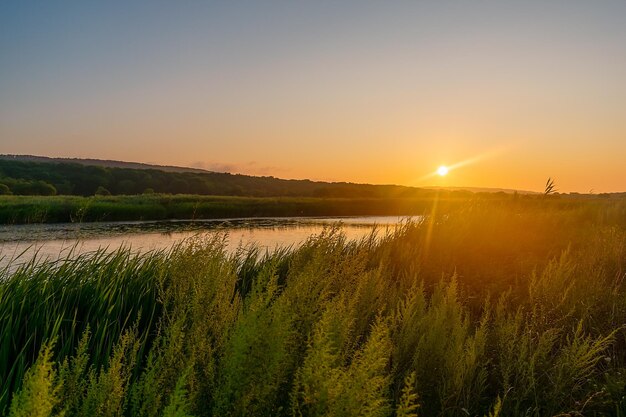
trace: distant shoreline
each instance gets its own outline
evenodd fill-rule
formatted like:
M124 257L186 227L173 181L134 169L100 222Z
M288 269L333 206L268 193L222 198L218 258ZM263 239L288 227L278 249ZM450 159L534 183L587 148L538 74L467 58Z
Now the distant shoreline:
M106 196L81 197L77 196L0 196L0 224L66 223L81 222L114 221L203 220L231 218L345 216L390 215L422 215L432 203L432 199L360 199L285 197L247 197L180 195L155 194L151 195ZM446 206L452 202L462 200L446 200Z
M547 197L531 195L491 194L472 194L468 196L459 196L452 193L443 193L438 197L408 198L328 198L306 197L253 197L156 194L144 195L98 196L85 197L60 195L56 196L0 196L0 224L74 223L79 222L117 221L202 220L234 218L342 216L408 216L429 214L434 207L440 213L469 207L473 204L538 205L548 204L566 208L592 201L588 196L579 198L554 196ZM597 200L608 200L598 196Z

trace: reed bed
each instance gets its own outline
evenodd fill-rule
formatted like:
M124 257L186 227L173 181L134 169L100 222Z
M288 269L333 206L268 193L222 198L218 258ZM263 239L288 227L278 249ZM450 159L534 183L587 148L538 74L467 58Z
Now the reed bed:
M338 228L331 228L296 248L266 253L246 247L234 254L226 253L222 235L209 240L191 239L167 251L136 255L123 248L111 255L100 252L53 262L32 262L0 276L0 413L12 416L582 416L626 416L626 287L626 233L622 201L555 206L547 201L523 205L473 202L452 213L434 213L419 223L407 223L393 233L372 235L359 241L347 241Z

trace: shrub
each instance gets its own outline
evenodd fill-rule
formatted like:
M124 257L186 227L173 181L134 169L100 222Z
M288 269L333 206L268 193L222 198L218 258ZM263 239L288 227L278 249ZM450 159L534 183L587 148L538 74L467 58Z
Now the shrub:
M98 186L94 194L97 196L110 196L111 194L111 192L109 190L102 186Z

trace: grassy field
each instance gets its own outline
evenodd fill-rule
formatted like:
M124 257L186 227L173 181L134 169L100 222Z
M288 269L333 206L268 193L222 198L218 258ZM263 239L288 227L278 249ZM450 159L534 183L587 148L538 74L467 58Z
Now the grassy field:
M27 265L0 276L0 413L15 416L364 416L626 416L626 204L622 201L565 202L540 198L532 201L472 201L443 216L437 211L421 223L408 224L393 234L349 243L333 228L296 249L264 254L252 249L228 256L220 239L189 241L168 251L134 256L126 251L85 255L73 260Z
M81 197L77 196L0 196L0 224L75 222L141 220L198 219L235 217L326 216L361 215L402 215L421 214L432 204L433 198L417 199L413 198L391 199L277 197L228 197L185 195L156 195L108 196ZM443 205L454 205L461 201L466 201L468 197L456 198L445 197L441 200Z

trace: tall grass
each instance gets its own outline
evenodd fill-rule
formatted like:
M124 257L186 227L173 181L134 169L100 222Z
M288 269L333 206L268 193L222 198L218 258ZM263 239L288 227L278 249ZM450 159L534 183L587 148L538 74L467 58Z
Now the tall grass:
M357 242L347 241L338 228L310 238L300 248L263 253L253 247L227 254L222 236L208 240L192 239L167 251L138 255L124 248L112 254L95 253L55 262L32 262L0 277L0 353L0 413L15 416L246 416L487 416L626 415L626 290L624 286L626 239L621 202L555 205L548 200L530 205L482 203L468 205L455 212L431 216L418 223L408 223L393 233L372 235Z

